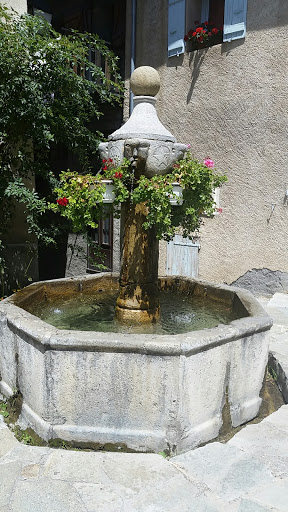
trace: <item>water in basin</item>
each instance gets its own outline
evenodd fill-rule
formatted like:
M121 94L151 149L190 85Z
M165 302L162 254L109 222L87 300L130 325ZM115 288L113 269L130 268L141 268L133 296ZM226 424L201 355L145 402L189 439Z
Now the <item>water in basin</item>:
M115 307L118 291L113 290L90 295L80 293L72 297L45 299L26 309L46 322L60 329L128 333L178 334L195 330L214 327L220 324L228 324L233 320L239 318L231 305L201 297L190 296L183 293L173 293L165 291L160 291L161 319L155 324L149 324L125 325L118 323L115 317Z

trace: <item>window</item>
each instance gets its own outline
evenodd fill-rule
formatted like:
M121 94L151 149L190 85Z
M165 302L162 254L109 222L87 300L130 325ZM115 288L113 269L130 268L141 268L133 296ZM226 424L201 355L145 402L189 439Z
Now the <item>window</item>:
M246 31L247 0L168 0L168 57L177 56L184 52L184 42L189 40L195 43L193 49L210 46L217 43L227 42L245 37ZM185 37L185 14L187 19L186 26L188 31ZM203 26L205 21L210 23ZM202 33L200 30L201 26L203 28ZM195 31L198 27L198 32Z
M112 271L113 255L113 219L112 215L109 215L100 220L99 219L99 224L97 229L91 230L90 235L91 241L88 247L88 266L87 271L90 273L102 271Z

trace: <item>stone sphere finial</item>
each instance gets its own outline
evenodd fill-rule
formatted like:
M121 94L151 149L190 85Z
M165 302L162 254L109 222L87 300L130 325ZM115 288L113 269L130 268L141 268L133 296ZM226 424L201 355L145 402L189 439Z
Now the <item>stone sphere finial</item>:
M158 73L155 68L148 66L142 66L135 69L132 74L130 80L130 87L134 95L139 96L155 96L158 92L160 88L160 78Z

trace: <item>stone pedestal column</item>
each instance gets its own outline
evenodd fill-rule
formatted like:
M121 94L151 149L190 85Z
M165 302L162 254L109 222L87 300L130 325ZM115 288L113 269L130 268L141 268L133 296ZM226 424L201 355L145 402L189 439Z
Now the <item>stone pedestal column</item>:
M148 66L143 66L135 69L131 77L131 89L134 94L134 108L130 117L126 123L108 137L108 142L99 144L101 159L109 159L118 164L123 162L124 157L130 161L134 186L142 175L151 178L158 174L164 175L171 172L176 161L183 158L187 149L185 145L177 143L175 138L163 125L158 118L155 106L156 102L155 96L158 92L160 87L160 79L156 70ZM122 323L139 322L155 322L160 314L157 283L158 277L158 253L159 247L154 228L147 231L142 228L147 214L147 208L145 204L131 205L126 204L125 209L125 219L120 284L120 293L117 301L116 316Z
M120 281L120 292L117 301L116 316L122 322L126 323L151 322L156 321L160 314L159 301L159 296L157 283L158 277L158 267L159 245L154 229L144 230L143 223L147 214L147 207L144 203L135 205L125 205L125 222Z

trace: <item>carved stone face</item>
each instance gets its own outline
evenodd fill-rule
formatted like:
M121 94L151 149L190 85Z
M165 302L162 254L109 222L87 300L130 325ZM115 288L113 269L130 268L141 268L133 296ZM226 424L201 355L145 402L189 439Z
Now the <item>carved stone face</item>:
M99 144L99 151L101 159L108 159L108 143L106 142Z
M147 177L151 177L155 175L163 175L172 171L174 164L179 160L183 158L187 149L185 145L176 143L157 141L152 141L151 145L148 158L146 164L146 168L145 173Z
M132 167L136 170L138 175L143 174L144 172L149 150L150 145L149 141L141 139L129 139L125 141L124 152L125 157L130 160Z

